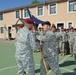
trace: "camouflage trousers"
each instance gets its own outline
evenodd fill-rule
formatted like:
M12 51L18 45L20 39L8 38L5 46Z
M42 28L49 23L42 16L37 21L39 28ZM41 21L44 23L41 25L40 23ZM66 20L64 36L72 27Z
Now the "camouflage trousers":
M47 69L51 68L51 70L52 70L54 75L61 75L61 73L59 69L59 64L58 63L59 59L58 61L58 56L54 56L56 57L48 57L44 58L47 66ZM41 59L40 70L40 75L46 75L46 71L44 67L43 61Z
M63 42L59 41L59 49L61 50L62 43Z
M76 54L74 54L74 58L76 62Z
M70 53L71 54L73 54L73 44L71 43L69 43Z
M34 62L32 58L28 57L25 58L25 57L16 56L16 61L18 69L18 71L17 75L24 75L24 72L26 72L26 75L35 75L35 73Z
M74 58L76 62L76 44L74 44L73 48Z
M61 45L61 52L64 52L62 53L66 52L65 46L65 42L62 42Z
M76 44L74 44L73 47L73 53L76 54Z

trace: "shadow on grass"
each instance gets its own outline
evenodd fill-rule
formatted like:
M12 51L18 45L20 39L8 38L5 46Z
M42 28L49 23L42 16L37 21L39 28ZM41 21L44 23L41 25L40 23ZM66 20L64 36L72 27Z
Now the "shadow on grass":
M35 73L39 73L40 71L40 69L36 69L35 72Z
M36 69L35 72L36 73L40 73L40 69ZM51 70L49 66L48 70Z
M62 75L76 75L76 69L75 67L74 72L70 72L62 73ZM40 73L40 69L36 69L38 70L35 70L35 73ZM50 69L49 68L49 70L50 70Z
M72 65L76 65L75 62L76 61L66 61L63 63L58 65L61 67L69 66Z
M76 75L76 68L72 70L74 70L74 72L68 72L61 74L64 75Z
M76 68L74 70L76 73Z
M62 75L76 75L76 72L65 72L67 73L63 73Z

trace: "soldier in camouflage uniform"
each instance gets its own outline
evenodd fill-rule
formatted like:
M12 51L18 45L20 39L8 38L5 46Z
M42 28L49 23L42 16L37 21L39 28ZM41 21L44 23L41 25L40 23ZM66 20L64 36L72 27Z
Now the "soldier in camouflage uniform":
M69 45L71 57L73 56L73 50L74 40L73 35L74 37L74 31L72 26L68 35L69 43Z
M69 48L67 47L69 47L68 44L68 34L67 29L64 29L65 36L65 40L64 51L65 49L64 53L67 54Z
M33 50L37 50L38 48L36 47L38 47L35 41L35 38L33 34L30 30L31 30L34 23L34 21L32 19L29 18L25 19L25 21L27 23L24 24L25 26L19 30L18 31L16 35L15 43L16 49L15 58L16 56L16 61L18 69L18 75L24 75L24 73L25 71L26 75L35 75L35 71L33 70L35 70L34 65L33 54Z
M43 29L45 33L38 36L37 35L37 39L41 41L42 43L42 51L44 58L45 61L47 65L47 69L48 68L50 67L53 72L54 75L61 75L61 73L59 69L59 63L58 65L59 61L58 56L57 46L57 42L58 44L56 36L54 32L49 30L50 28L50 22L45 22L43 25ZM41 59L40 68L40 75L46 75L46 71L44 67L43 61Z
M59 44L58 43L59 47L59 52L61 53L62 41L61 31L62 32L59 28L59 31L56 33L61 36L60 37Z
M60 33L61 37L61 44L60 42L61 46L61 55L65 55L66 50L65 49L66 37L66 33L63 28Z
M74 29L74 43L73 50L75 62L76 65L76 29Z
M57 38L57 43L58 41L57 46L58 54L60 51L60 42L62 39L61 40L61 35L59 34L60 30L58 29L57 31L55 24L52 24L52 29L51 27L52 30L55 34Z

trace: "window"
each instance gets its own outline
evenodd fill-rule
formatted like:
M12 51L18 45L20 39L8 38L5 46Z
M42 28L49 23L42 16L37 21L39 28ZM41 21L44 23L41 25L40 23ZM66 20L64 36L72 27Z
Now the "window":
M57 23L57 29L63 29L64 27L64 23Z
M76 1L72 0L74 1L69 1L69 12L74 11L76 11Z
M1 12L0 17L0 21L3 20L3 14Z
M18 10L16 10L16 18L20 18L20 11Z
M37 14L38 16L42 16L43 14L43 6L39 6L37 10L38 13Z
M56 4L52 4L51 6L50 4L50 14L56 14Z
M72 22L69 22L68 24L68 28L71 28L72 26Z
M24 17L29 17L29 15L26 9L24 11Z
M0 27L0 33L4 33L4 28L2 27Z

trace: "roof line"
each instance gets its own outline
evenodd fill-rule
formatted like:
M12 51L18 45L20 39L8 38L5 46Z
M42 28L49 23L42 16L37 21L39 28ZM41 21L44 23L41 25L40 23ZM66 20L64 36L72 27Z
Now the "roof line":
M41 3L32 4L28 5L29 9L30 8L41 5L46 5L47 4L57 2L62 0L49 0L51 1L39 2ZM27 7L25 4L24 6L16 7L17 8L12 8L5 10L0 11L0 13L4 13L11 12L16 10L20 10L26 8Z

